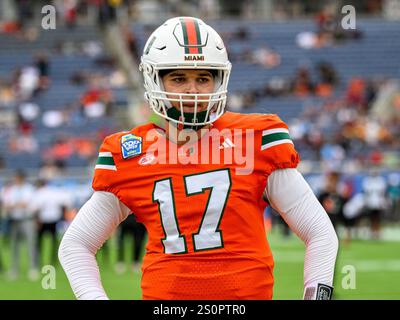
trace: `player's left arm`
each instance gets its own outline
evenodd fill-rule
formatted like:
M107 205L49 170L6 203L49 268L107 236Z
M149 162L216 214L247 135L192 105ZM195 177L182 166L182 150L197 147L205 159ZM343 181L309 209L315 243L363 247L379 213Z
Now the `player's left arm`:
M264 194L274 209L279 212L289 226L302 240L306 244L306 249L304 267L304 292L303 299L331 299L333 288L333 281L334 271L338 247L338 238L331 222L326 212L301 174L297 169L293 168L275 170L269 175Z

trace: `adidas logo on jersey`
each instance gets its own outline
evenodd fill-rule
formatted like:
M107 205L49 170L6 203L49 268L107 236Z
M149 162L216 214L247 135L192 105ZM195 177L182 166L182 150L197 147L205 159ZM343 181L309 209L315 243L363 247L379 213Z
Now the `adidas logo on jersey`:
M139 164L142 165L147 165L152 164L155 160L156 159L154 155L155 154L148 153L150 154L146 154L139 160Z
M228 138L226 138L219 148L220 149L232 148L235 147L235 146L232 141Z

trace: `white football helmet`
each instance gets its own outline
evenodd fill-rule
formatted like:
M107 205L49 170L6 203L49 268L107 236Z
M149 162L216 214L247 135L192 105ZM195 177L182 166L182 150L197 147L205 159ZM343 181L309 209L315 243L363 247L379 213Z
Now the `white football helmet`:
M184 127L202 126L211 123L220 117L224 112L227 96L227 90L231 67L223 41L216 31L199 19L191 17L177 17L168 20L154 31L145 45L141 60L140 69L144 75L145 98L154 112L164 118L175 123L184 125ZM214 92L209 94L175 93L165 92L159 70L169 70L171 69L206 69L213 72L215 84ZM185 102L194 105L194 113L182 112ZM207 102L208 104L206 111L197 112L198 103ZM179 101L180 111L173 107L171 101ZM176 98L166 97L173 94Z

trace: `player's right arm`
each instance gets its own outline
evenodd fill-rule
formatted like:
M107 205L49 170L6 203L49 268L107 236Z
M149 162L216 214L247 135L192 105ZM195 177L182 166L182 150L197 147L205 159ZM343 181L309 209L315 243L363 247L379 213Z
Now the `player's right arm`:
M119 200L118 193L120 182L119 177L122 177L119 170L120 148L119 133L106 138L100 148L99 157L95 168L93 182L92 186L95 191L93 195L80 210L66 232L59 247L59 258L62 266L68 278L73 291L77 299L108 299L101 283L99 270L95 256L104 243L112 234L120 223L130 214L131 210Z
M67 276L73 291L77 299L84 300L106 300L108 299L101 282L99 270L95 256L106 240L110 237L117 227L130 213L130 209L125 206L115 195L109 192L100 191L96 191L80 210L63 237L58 252L60 262Z

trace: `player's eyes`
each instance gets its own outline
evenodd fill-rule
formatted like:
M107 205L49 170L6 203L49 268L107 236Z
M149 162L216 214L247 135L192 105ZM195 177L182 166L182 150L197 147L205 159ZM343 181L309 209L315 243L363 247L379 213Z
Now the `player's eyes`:
M171 81L177 83L182 83L186 80L185 79L184 77L174 77L176 78L172 78Z
M206 83L210 81L211 80L207 77L201 77L203 78L199 78L198 81L200 83Z

